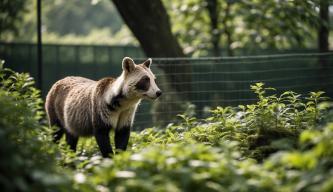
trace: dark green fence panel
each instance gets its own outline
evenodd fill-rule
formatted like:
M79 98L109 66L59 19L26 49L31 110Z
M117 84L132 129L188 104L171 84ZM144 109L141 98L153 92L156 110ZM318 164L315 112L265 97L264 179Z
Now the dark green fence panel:
M170 123L174 121L177 114L182 113L187 110L187 106L184 101L189 101L196 106L196 113L197 117L204 117L207 113L207 109L219 106L234 106L248 104L256 101L256 96L250 89L250 85L259 82L265 83L266 87L272 87L277 89L277 93L290 90L303 94L304 98L311 91L325 91L327 96L333 98L333 52L327 53L283 54L277 55L240 57L204 58L159 58L153 59L153 70L160 83L160 87L163 91L163 97L159 98L157 102L143 102L139 110L136 125L144 127L150 125L161 125ZM163 65L170 65L175 69L173 75L191 75L192 79L191 82L170 82L165 80L171 74L165 74L159 68ZM191 87L191 91L176 91L172 88L177 84ZM190 65L192 72L189 74L184 73L177 68L182 65ZM322 61L326 63L324 67Z
M118 76L121 71L121 61L124 56L139 57L143 59L144 55L140 48L128 46L108 46L74 45L43 44L43 83L42 92L44 97L53 83L66 76L82 76L96 80L106 76ZM2 43L0 45L0 58L5 60L5 66L20 72L28 72L37 79L36 45L27 43Z
M270 53L285 53L280 55L262 56L206 58L153 58L152 70L156 75L158 84L163 91L163 96L155 102L143 101L138 110L135 123L135 129L141 129L146 127L164 125L175 121L176 115L187 110L190 102L196 106L195 111L198 117L204 117L208 109L220 105L224 106L231 105L247 104L255 101L255 96L250 90L250 85L256 82L264 82L267 86L277 88L278 92L292 90L303 94L312 91L325 90L328 96L333 97L333 53L320 54L314 53L314 50L244 50L235 50L236 55L247 54L256 55ZM118 76L121 71L121 62L124 56L130 56L138 62L142 61L145 56L140 48L127 46L101 46L79 45L62 45L44 44L43 49L43 97L45 95L53 83L66 76L82 76L96 80L106 76ZM10 43L0 43L0 58L6 61L5 66L20 72L29 72L33 77L37 77L36 46L32 44ZM170 75L180 76L185 75L190 75L192 79L190 82L173 82L167 81ZM173 74L165 74L161 69L162 64L172 66ZM191 74L186 74L178 68L182 65L188 65L192 70ZM188 91L176 91L174 88L176 84L183 86L188 86L192 89ZM326 65L321 64L324 60ZM297 54L301 52L305 54Z

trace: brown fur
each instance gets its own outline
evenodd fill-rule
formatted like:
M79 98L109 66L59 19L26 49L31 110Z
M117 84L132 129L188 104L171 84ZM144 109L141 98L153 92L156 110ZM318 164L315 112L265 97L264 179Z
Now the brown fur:
M150 70L151 59L149 59L141 65L136 65L132 59L125 57L122 63L123 73L116 79L110 77L96 81L81 77L70 76L60 80L52 86L47 96L45 106L46 112L48 116L50 126L56 125L60 128L54 134L54 141L58 142L62 135L66 132L66 140L71 149L75 150L79 136L89 136L94 135L104 158L113 153L109 138L109 132L111 128L115 128L115 141L116 149L125 150L127 146L131 127L132 127L136 110L142 98L155 99L162 94L155 82L155 77ZM144 87L139 81L144 76L149 77Z
M99 106L103 105L102 97L107 88L112 85L112 82L116 79L112 78L105 78L98 81L94 81L86 78L70 76L60 80L53 85L47 96L46 100L46 104L45 108L49 118L49 123L52 125L59 121L60 126L63 127L71 133L76 136L88 136L93 134L93 111L96 111L91 107L95 106ZM103 109L101 112L103 113Z

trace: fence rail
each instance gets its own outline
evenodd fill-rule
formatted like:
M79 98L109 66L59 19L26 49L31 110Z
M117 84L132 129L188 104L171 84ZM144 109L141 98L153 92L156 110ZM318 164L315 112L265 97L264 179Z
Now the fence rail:
M325 53L301 53L288 50L289 54L230 57L180 58L153 58L152 69L157 78L157 82L163 91L163 96L155 102L143 101L139 108L136 118L135 125L136 129L169 123L174 121L177 114L187 111L196 112L198 117L204 117L209 109L216 106L247 104L255 101L255 96L250 90L250 85L256 82L264 82L267 86L276 88L278 92L292 90L304 94L310 91L325 90L328 96L333 97L333 52ZM68 75L76 75L91 78L96 80L105 76L118 76L121 70L121 61L124 56L130 56L138 62L142 61L145 56L138 47L122 46L94 46L72 45L58 45L44 44L43 49L43 97L54 82ZM5 66L21 72L28 72L36 78L36 44L0 43L0 58L6 61ZM189 80L177 82L169 80L176 78L187 76ZM163 69L169 67L168 74ZM184 67L189 67L188 71L183 71Z

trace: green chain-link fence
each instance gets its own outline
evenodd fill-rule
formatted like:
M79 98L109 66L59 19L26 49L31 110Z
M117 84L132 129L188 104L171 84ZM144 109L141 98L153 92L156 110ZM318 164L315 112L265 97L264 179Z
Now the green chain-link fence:
M139 57L144 57L143 52L138 47L130 46L104 46L94 45L96 46L88 45L67 45L43 44L43 53L42 92L44 97L52 84L61 78L71 75L80 76L84 76L88 78L97 79L107 76L117 76L121 70L121 61L124 56ZM29 72L33 77L37 77L37 61L36 50L37 48L35 44L25 43L0 43L0 58L6 61L5 66L20 72Z
M209 108L220 105L224 106L250 103L255 100L255 96L250 90L250 85L256 82L264 82L267 86L277 88L278 92L292 90L303 94L312 91L322 90L327 92L327 96L333 97L333 53L309 53L299 54L300 50L288 50L294 54L285 54L265 56L206 58L153 58L152 70L156 75L158 84L163 91L163 96L155 102L143 101L138 110L135 123L135 129L170 123L174 121L177 114L182 113L186 110L190 112L196 112L197 116L203 117ZM43 93L44 97L53 83L62 78L69 75L74 75L88 77L96 80L106 76L118 76L121 71L121 61L124 56L129 56L133 58L142 58L134 60L138 63L145 57L140 48L127 46L94 46L72 45L51 45L45 44L43 48ZM0 43L0 58L6 61L5 66L21 72L29 72L36 78L36 46L31 44ZM190 80L175 82L168 80L173 76L188 76ZM166 75L162 69L164 65L172 69ZM184 72L180 70L184 65L188 66L191 72ZM271 53L270 49L261 53ZM256 51L253 55L259 54Z

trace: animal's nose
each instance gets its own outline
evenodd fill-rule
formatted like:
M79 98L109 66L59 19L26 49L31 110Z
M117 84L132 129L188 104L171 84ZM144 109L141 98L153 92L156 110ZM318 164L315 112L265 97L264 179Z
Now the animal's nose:
M160 90L156 92L156 96L159 97L162 95L162 90L161 92Z

